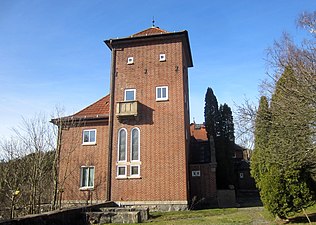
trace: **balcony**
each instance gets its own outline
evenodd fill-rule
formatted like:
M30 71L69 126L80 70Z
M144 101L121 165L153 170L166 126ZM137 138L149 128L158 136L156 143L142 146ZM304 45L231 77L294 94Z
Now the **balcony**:
M117 102L116 109L116 116L119 117L133 116L137 116L138 114L138 102L136 101L124 101L120 102Z

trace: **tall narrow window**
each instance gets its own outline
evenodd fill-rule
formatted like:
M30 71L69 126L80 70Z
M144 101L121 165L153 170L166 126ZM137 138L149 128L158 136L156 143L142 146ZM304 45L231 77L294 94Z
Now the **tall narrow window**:
M161 87L156 87L156 99L157 101L161 101L168 100L168 86L159 86Z
M138 128L133 128L131 132L131 161L139 161L140 159L140 132Z
M82 168L81 166L80 188L93 188L94 186L94 169L96 169L92 166L93 167L89 167L83 166Z
M126 150L127 145L126 147L127 137L127 133L126 129L123 128L119 130L118 135L118 161L125 161L127 160L126 157L127 148Z
M136 89L125 89L124 97L124 101L132 101L136 100Z

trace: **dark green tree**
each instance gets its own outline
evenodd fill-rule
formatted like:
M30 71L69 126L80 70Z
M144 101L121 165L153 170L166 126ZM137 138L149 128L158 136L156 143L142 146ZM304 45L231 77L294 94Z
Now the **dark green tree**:
M216 171L217 181L217 187L223 189L228 188L228 185L233 184L234 177L233 172L233 161L232 159L234 147L234 128L232 112L230 107L226 104L222 105L218 107L217 99L212 89L208 88L206 93L205 100L205 106L204 110L206 131L207 131L208 138L213 137L215 146L217 167Z
M218 109L218 104L216 96L215 96L213 91L212 88L209 87L207 90L205 98L205 104L204 111L205 121L205 125L208 137L213 136L214 138L215 139L217 131L217 126L219 122L220 117Z
M230 107L225 103L224 105L220 105L219 111L220 117L218 125L218 130L215 139L216 156L217 162L217 184L218 188L225 189L234 182L233 163L234 139L234 128L232 112Z
M255 135L255 144L251 160L251 175L255 180L258 187L261 179L261 175L266 171L266 167L268 159L268 149L269 135L271 124L271 115L268 101L267 97L263 96L260 99L258 110L256 115L254 137Z

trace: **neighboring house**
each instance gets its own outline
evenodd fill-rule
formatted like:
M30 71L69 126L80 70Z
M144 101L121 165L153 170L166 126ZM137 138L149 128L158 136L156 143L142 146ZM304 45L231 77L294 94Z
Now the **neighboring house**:
M70 116L51 120L59 127L60 139L59 187L60 193L59 198L65 203L80 203L114 201L122 205L147 205L158 208L167 209L186 209L193 196L205 197L211 199L216 197L215 162L211 155L205 151L206 160L200 160L189 163L190 130L189 113L188 68L193 66L189 40L187 31L175 32L167 32L155 26L125 38L111 39L104 41L112 53L110 94L77 113ZM190 187L193 191L198 186L208 187L204 190L196 190L190 193Z
M216 197L217 193L216 184L216 161L214 141L213 142L212 136L210 142L208 139L206 129L204 124L199 124L191 123L190 128L191 139L190 146L189 164L190 172L190 194L192 198L194 197L196 201L201 201L201 204L205 204L216 205L217 203Z
M255 190L256 188L254 179L251 177L250 170L250 165L251 151L240 146L236 144L235 143L234 153L235 151L234 158L234 173L235 179L234 177L235 183L235 188L238 190Z

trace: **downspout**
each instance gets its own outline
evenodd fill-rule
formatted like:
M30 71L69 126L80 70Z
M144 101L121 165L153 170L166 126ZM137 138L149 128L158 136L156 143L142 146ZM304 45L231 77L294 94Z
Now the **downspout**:
M110 89L110 102L109 123L109 127L108 156L108 169L107 167L108 174L107 185L106 196L106 200L109 201L111 200L111 195L112 165L112 154L113 136L114 116L114 109L115 111L114 102L115 84L116 64L116 49L111 47L112 51L111 68ZM112 44L112 40L110 40L110 45Z

